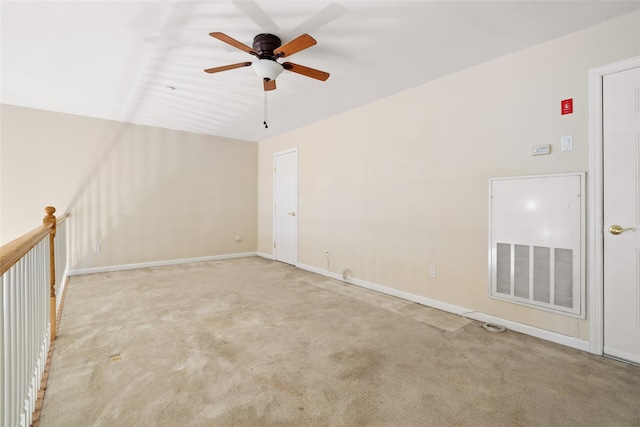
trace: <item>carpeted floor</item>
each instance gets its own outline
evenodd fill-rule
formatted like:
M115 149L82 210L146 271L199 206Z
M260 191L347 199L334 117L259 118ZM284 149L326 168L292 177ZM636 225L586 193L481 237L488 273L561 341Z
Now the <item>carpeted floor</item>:
M103 426L623 426L640 426L640 368L511 332L491 333L460 317L359 288L272 261L253 257L72 277L69 283L40 422L40 427Z

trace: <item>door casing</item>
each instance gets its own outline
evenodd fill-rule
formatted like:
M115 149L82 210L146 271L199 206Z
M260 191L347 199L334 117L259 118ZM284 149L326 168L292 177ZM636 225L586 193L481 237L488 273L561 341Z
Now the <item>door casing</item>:
M299 166L298 150L297 146L283 151L275 152L273 155L273 166L275 171L276 164L276 160L278 156L295 153L296 157L296 162ZM272 241L273 259L277 259L277 248L275 248L277 227L276 224L276 214L275 209L272 211L273 215L272 228ZM275 205L277 189L276 176L274 172L273 177L273 202ZM299 178L298 169L296 169L296 174L295 178L296 182L296 187L297 189L299 184L298 182ZM295 261L294 265L297 265L297 243L296 245L296 250ZM295 203L297 208L298 202L298 197L296 192L296 199ZM298 229L296 225L296 241L298 238ZM298 210L296 207L296 213Z
M587 234L588 244L588 273L590 336L590 352L599 355L603 355L604 345L604 237L603 210L604 206L603 195L604 180L603 167L603 122L602 115L603 109L602 84L603 76L640 66L640 56L623 60L589 70L589 145L588 210L588 230Z

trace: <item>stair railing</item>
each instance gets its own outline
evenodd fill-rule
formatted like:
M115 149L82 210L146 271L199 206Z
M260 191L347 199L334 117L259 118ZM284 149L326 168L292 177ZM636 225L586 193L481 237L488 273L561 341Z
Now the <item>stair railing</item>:
M56 220L54 207L46 207L42 226L0 247L0 269L2 288L0 294L0 375L0 425L30 427L49 352L50 345L55 340L57 327L56 317L58 312L57 297L62 292L66 274L66 214Z

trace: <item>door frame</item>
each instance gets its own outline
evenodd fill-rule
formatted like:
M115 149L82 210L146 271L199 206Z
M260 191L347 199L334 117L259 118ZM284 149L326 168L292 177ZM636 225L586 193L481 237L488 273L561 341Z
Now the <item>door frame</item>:
M627 70L633 68L640 67L640 55L628 59L619 61L589 70L589 164L588 195L589 199L588 206L588 231L587 235L589 256L588 283L589 297L590 341L590 352L599 355L603 355L604 349L604 228L603 219L604 203L603 194L604 190L603 159L603 76Z
M276 186L276 175L275 177L276 160L277 156L293 153L296 153L296 163L297 167L296 172L296 207L298 207L299 181L299 159L298 146L272 153L273 154L272 185L273 190L272 197L272 206L275 206L272 210L272 245L271 245L274 261L276 258L276 252L277 248L275 247L276 235L276 227L275 204L277 187ZM298 233L299 229L297 220L296 225L296 239L298 242ZM297 267L298 253L297 244L296 247L296 265ZM299 217L299 209L295 209L298 213L298 219Z

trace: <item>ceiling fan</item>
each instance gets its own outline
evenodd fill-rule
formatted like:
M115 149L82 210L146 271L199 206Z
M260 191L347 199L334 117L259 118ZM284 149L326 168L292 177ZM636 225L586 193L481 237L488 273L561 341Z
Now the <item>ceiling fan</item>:
M290 56L316 44L316 40L308 34L304 34L283 45L280 38L272 34L266 33L255 35L252 48L220 32L213 32L209 35L258 58L252 62L248 61L203 70L208 73L214 73L248 66L252 66L257 75L262 78L264 91L276 90L276 78L285 70L323 81L328 79L329 73L289 62L278 63L278 59Z

